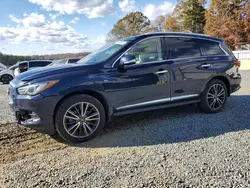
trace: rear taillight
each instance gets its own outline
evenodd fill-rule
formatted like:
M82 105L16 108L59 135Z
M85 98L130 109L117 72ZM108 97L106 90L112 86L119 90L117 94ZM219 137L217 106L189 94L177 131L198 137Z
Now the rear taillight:
M241 61L237 60L235 63L236 66L239 67L241 66Z

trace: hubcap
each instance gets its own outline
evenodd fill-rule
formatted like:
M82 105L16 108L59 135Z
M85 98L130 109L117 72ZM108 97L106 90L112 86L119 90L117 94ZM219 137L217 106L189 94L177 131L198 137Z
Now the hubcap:
M214 110L218 109L224 104L226 96L226 93L224 87L220 84L215 84L213 85L212 85L208 91L207 97L207 101L210 108Z
M88 136L92 134L98 128L100 121L100 114L98 110L93 104L86 102L81 102L73 105L67 110L64 116L63 123L65 129L67 133L73 137L78 138L83 138Z

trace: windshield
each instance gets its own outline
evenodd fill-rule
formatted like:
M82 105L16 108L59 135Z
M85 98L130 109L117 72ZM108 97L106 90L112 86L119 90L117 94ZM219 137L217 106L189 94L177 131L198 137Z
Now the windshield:
M106 60L121 49L128 44L128 41L119 41L112 44L109 44L101 48L95 52L92 53L88 55L76 63L83 64L92 64L99 63Z

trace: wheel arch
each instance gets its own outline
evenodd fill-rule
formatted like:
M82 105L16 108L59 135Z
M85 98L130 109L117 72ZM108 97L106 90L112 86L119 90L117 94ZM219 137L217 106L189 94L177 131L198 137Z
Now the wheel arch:
M2 81L2 78L5 76L11 76L12 78L13 79L14 79L13 75L6 73L4 73L4 74L0 76L0 81Z
M204 90L207 84L213 80L218 79L216 80L220 80L226 85L228 93L228 98L230 96L231 92L230 82L228 78L226 76L222 75L217 75L215 76L210 79L209 80L204 87L202 91Z
M86 90L82 91L76 91L69 93L59 100L59 101L56 105L54 110L53 119L54 125L55 123L55 117L58 107L68 98L72 96L77 95L84 94L89 95L93 97L99 101L103 106L106 114L105 113L106 117L106 122L108 122L110 121L112 112L109 107L109 104L105 97L99 92L91 90Z

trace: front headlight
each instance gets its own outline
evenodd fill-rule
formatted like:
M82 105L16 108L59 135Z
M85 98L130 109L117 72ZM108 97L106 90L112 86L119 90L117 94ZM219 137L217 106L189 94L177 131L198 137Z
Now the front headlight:
M30 96L36 95L41 92L51 87L57 83L58 81L57 79L56 81L52 81L36 83L33 83L19 87L17 90L20 95L32 95Z

